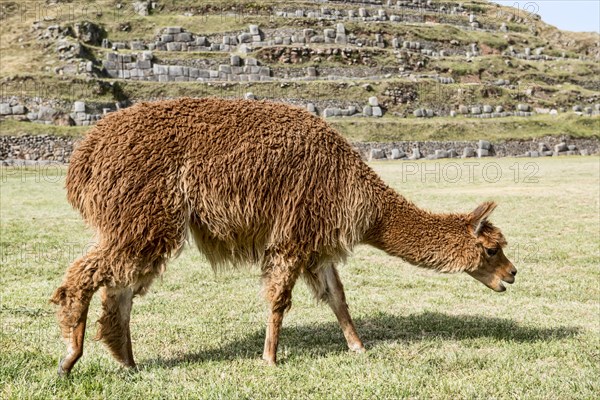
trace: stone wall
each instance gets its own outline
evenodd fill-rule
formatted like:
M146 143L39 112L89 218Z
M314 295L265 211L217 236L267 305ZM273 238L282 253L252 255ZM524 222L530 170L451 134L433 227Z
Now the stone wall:
M525 156L530 157L572 155L591 155L600 153L600 141L596 139L574 139L567 136L541 138L535 141L515 140L498 143L492 143L482 140L478 142L463 141L445 142L413 142L409 141L378 143L356 142L352 144L365 160L410 159L416 159L420 158L433 159L456 157L475 157L494 156L498 157L515 156ZM22 136L0 136L0 160L2 165L30 165L38 163L58 162L63 163L68 162L74 147L80 139L47 135L34 136L30 135Z
M68 161L71 155L77 139L70 137L62 137L47 135L40 135L36 136L30 135L22 136L0 136L0 160L2 160L4 165L27 164L38 161L63 163Z
M200 68L178 65L167 65L154 62L153 54L149 50L136 54L121 54L112 52L106 54L106 58L103 62L103 67L109 77L117 78L165 82L192 81L208 82L213 81L226 81L249 82L268 81L272 80L270 67L266 66L261 66L255 58L251 57L242 58L237 55L231 55L229 63Z
M7 119L11 119L21 121L26 121L41 124L67 126L88 126L93 125L102 118L104 114L113 109L103 107L103 112L99 113L87 106L84 101L76 101L72 103L56 102L62 104L44 104L44 102L34 101L30 99L23 99L15 97L0 103L0 121Z
M333 21L322 29L306 28L302 29L289 27L261 30L258 25L249 25L248 31L232 32L225 34L204 35L188 32L184 28L177 26L165 27L153 42L134 40L127 42L119 42L111 43L105 38L102 43L103 47L115 50L128 49L136 51L152 50L174 52L233 52L246 53L257 48L278 46L322 44L334 44L356 48L382 48L391 47L405 52L416 53L431 57L442 57L460 55L470 57L481 55L476 43L464 43L454 40L442 43L422 39L418 40L380 34L367 34L360 32L355 33L348 31L343 23ZM524 58L535 60L542 59L547 60L551 58L540 56L542 49L536 49L537 56L525 57L527 47L520 54L512 46L506 55L513 55L522 54ZM383 20L387 20L387 17L376 17Z
M437 141L419 142L407 141L376 143L372 142L361 142L353 143L354 148L358 151L364 159L407 159L415 153L414 149L418 149L419 158L427 158L431 159L442 158L487 156L504 157L534 157L572 155L592 155L600 153L600 139L577 139L564 135L562 136L550 136L532 140L513 140L496 143L490 143L484 140L476 141ZM398 150L402 156L394 158L394 149ZM482 153L482 149L488 151Z

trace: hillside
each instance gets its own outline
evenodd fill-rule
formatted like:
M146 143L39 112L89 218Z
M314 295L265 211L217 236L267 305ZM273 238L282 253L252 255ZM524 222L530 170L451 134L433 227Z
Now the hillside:
M532 10L511 8L480 0L460 3L444 1L183 1L132 2L103 0L92 2L57 2L46 6L39 2L2 2L0 31L1 127L3 134L41 133L45 131L31 122L52 125L48 133L77 136L106 113L139 101L184 96L204 96L245 97L289 102L306 108L327 118L352 140L447 140L483 137L494 140L565 134L576 137L598 136L600 105L600 42L597 34L564 32L544 23Z

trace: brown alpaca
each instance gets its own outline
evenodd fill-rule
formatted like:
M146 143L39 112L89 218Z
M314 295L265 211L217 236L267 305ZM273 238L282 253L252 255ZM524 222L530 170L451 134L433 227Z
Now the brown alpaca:
M502 281L513 283L516 270L501 251L506 242L500 231L486 220L496 205L486 202L467 214L434 214L420 209L387 186L361 159L344 138L322 120L301 109L282 104L254 101L185 98L152 103L141 103L103 118L90 132L72 156L66 182L69 201L97 232L98 246L70 266L62 284L51 299L60 306L58 316L63 335L69 344L68 353L59 366L60 373L68 373L82 354L88 306L94 292L101 288L103 314L99 321L98 335L122 364L134 367L129 322L133 296L145 294L154 278L164 272L166 260L180 252L189 232L215 269L226 264L260 264L269 311L263 360L274 365L283 314L290 307L292 290L298 277L305 279L317 298L326 301L335 313L351 351L365 351L351 319L336 265L344 260L358 243L367 243L411 263L442 272L465 272L497 291L505 290Z

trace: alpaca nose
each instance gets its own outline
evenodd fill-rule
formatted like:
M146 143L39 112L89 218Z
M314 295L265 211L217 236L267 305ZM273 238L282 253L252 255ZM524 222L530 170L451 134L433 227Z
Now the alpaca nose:
M516 268L513 267L510 272L512 276L516 276L517 272Z

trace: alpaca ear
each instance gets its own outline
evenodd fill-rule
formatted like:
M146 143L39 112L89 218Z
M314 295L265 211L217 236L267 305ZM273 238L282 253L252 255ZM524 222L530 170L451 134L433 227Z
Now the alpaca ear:
M475 234L478 235L481 233L481 229L489 216L493 212L497 205L495 202L484 202L475 209L470 215L470 222Z

